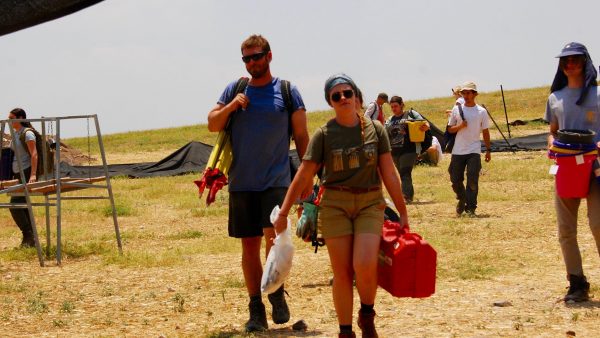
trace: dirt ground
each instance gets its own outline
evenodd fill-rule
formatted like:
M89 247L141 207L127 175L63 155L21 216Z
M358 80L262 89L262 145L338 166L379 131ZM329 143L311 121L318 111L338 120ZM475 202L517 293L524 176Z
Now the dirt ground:
M0 329L4 336L56 336L63 337L86 336L109 336L150 337L197 336L226 337L244 336L242 326L247 316L245 290L239 285L239 258L237 254L211 256L191 256L185 266L136 269L125 270L90 259L66 262L62 267L39 268L35 263L3 265L0 272L4 283L19 279L26 289L52 296L48 304L49 312L37 315L28 314L18 303L26 303L31 294L13 299L11 305L5 296ZM507 275L487 280L464 281L451 279L438 281L436 294L426 299L395 299L380 288L377 301L377 324L381 337L561 337L572 331L579 337L597 337L599 333L600 300L595 300L581 304L565 304L559 299L563 292L559 262L551 265L531 267L529 274ZM287 283L292 318L289 325L271 325L270 332L256 336L282 337L335 337L338 329L331 300L330 275L325 251L315 254L308 248L298 248L295 258L295 267ZM309 325L306 332L291 331L291 324L302 318ZM76 305L70 314L60 310L63 300L70 300ZM185 295L184 312L177 312L176 293ZM589 276L591 281L598 283L600 276L596 268ZM494 303L509 303L504 307L494 306Z

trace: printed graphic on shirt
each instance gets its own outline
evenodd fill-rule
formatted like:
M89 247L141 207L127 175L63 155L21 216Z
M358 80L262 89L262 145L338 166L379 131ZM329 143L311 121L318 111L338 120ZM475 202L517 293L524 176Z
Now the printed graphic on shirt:
M332 168L333 172L336 172L341 171L344 169L343 158L343 149L334 149L331 151L332 157Z
M371 166L376 165L377 153L377 144L367 144L367 145L348 148L346 149L335 149L331 151L332 163L332 172L338 172L346 170L353 170L361 167L361 156L365 166Z
M355 169L359 167L360 167L359 155L360 151L360 147L351 147L353 148L346 149L345 153L348 159L348 165L349 169Z
M405 136L407 132L407 127L406 123L401 122L401 119L391 119L386 124L386 128L388 132L391 148L401 148L404 146Z
M366 166L371 166L376 165L377 149L377 148L376 144L366 144L363 148L364 155L366 159Z

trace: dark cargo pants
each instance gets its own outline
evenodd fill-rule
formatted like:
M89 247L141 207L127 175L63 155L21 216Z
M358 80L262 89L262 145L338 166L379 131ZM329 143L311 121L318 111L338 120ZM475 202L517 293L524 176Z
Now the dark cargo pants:
M32 223L30 218L29 213L27 208L9 208L10 212L13 219L23 234L23 237L26 238L33 237ZM10 199L10 203L26 204L26 196L12 196ZM25 178L28 182L31 172L31 167L24 169ZM13 177L21 181L20 173L16 173Z
M465 211L472 211L474 212L477 207L478 183L481 167L481 157L479 153L471 153L473 154L459 155L452 155L450 164L448 170L454 193L455 192L457 200L466 202ZM467 183L465 188L464 181L464 176L465 170L466 168Z

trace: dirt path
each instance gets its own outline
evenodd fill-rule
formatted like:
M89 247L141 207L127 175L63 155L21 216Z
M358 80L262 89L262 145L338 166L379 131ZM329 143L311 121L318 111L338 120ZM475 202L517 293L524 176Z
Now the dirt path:
M245 292L239 274L237 254L191 256L185 266L139 269L107 266L94 259L65 262L63 267L38 268L35 263L2 265L1 272L3 291L0 330L9 336L194 336L230 337L240 335L243 323L247 318ZM529 267L530 274L506 275L487 280L438 280L436 295L426 299L397 299L379 289L377 304L377 324L382 337L459 337L534 336L557 337L572 331L580 337L599 336L600 301L596 300L582 304L564 305L559 298L563 293L560 260L546 266ZM297 250L293 272L287 283L292 317L291 323L304 318L309 328L306 333L293 332L288 325L271 325L271 331L263 336L307 336L332 337L336 335L337 325L331 301L330 278L326 252L315 254L306 246ZM46 307L46 311L35 311L37 294ZM600 280L597 270L588 275L592 281ZM17 297L6 295L6 291L13 292L25 290ZM494 306L495 302L510 303L505 307ZM181 308L178 296L185 301Z

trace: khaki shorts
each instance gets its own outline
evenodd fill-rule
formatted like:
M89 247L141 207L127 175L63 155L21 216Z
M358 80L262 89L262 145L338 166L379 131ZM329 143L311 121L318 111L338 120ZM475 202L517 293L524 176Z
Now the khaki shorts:
M384 219L384 212L386 205L381 190L364 193L356 194L344 191L337 191L325 189L321 199L318 217L318 225L323 238L329 238L361 233L369 233L381 235L382 227Z

